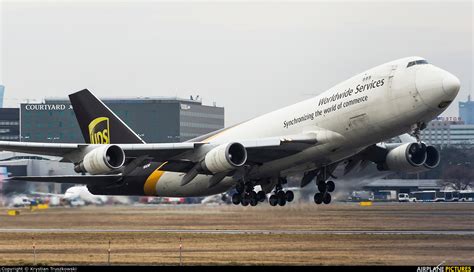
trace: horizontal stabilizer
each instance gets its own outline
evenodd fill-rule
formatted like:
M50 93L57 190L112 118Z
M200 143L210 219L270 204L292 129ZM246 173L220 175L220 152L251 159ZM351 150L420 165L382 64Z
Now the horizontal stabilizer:
M41 182L69 183L80 184L107 184L116 181L122 177L122 175L89 175L91 176L85 175L62 175L60 176L16 176L5 178L8 180L18 181Z

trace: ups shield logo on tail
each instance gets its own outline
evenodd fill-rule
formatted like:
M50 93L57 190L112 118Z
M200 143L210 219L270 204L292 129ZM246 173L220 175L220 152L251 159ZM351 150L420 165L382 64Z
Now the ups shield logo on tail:
M109 122L109 118L105 117L99 117L90 122L90 123L88 127L89 129L90 143L93 144L110 144L110 135Z

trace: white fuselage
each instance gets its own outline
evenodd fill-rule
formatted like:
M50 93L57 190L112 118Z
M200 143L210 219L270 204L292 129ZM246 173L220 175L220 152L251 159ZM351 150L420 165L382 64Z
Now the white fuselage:
M428 122L441 113L457 94L459 87L451 88L450 84L456 84L456 78L447 72L430 64L407 66L409 62L422 59L418 57L409 57L384 64L361 73L337 85L315 97L266 114L229 128L209 138L207 142L214 144L233 142L271 137L277 137L315 132L321 135L329 131L332 135L327 142L316 144L294 155L268 162L252 170L249 177L256 179L284 176L290 173L310 170L339 161L356 154L368 146L404 133L410 130L413 124L420 122ZM156 184L156 196L185 196L208 195L224 192L236 184L229 176L210 190L208 186L210 175L199 175L186 185L181 186L180 181L184 173L165 172Z

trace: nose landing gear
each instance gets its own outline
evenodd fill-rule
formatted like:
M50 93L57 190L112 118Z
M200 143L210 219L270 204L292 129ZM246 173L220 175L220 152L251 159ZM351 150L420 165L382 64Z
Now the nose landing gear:
M420 144L421 142L421 130L425 129L427 125L425 124L427 123L419 122L413 125L412 126L412 130L410 134L414 137L415 137L418 143Z

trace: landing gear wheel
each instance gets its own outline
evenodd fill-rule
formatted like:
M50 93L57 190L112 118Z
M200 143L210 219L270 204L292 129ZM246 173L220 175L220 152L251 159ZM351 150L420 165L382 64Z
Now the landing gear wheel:
M285 198L287 202L290 202L294 200L294 193L290 190L285 193Z
M320 204L321 204L323 200L323 196L322 193L316 193L314 196L314 202L319 205Z
M258 198L256 197L258 197L256 192L255 191L251 191L249 194L250 199L254 199L258 200Z
M276 195L280 201L280 199L285 199L286 201L286 196L284 191L279 191L276 193Z
M248 206L250 204L250 200L248 196L246 195L242 197L241 204L244 206Z
M250 192L249 196L250 200L250 205L252 206L256 206L258 203L258 197L256 192L255 191L251 191L253 192Z
M278 205L283 206L286 204L286 200L287 199L283 198L278 197Z
M327 181L326 184L327 192L333 192L335 188L335 183L332 181Z
M241 201L242 198L240 194L233 194L232 198L232 202L234 205L238 205L242 202Z
M276 206L278 203L278 197L275 195L271 195L269 199L269 204L272 206Z
M265 192L261 191L260 190L257 194L257 197L260 202L264 202L266 198L266 196Z
M321 181L322 182L319 182L317 186L319 191L322 193L326 192L327 187L325 182Z
M331 195L329 193L325 193L323 196L323 199L322 200L324 204L329 204L331 201Z

